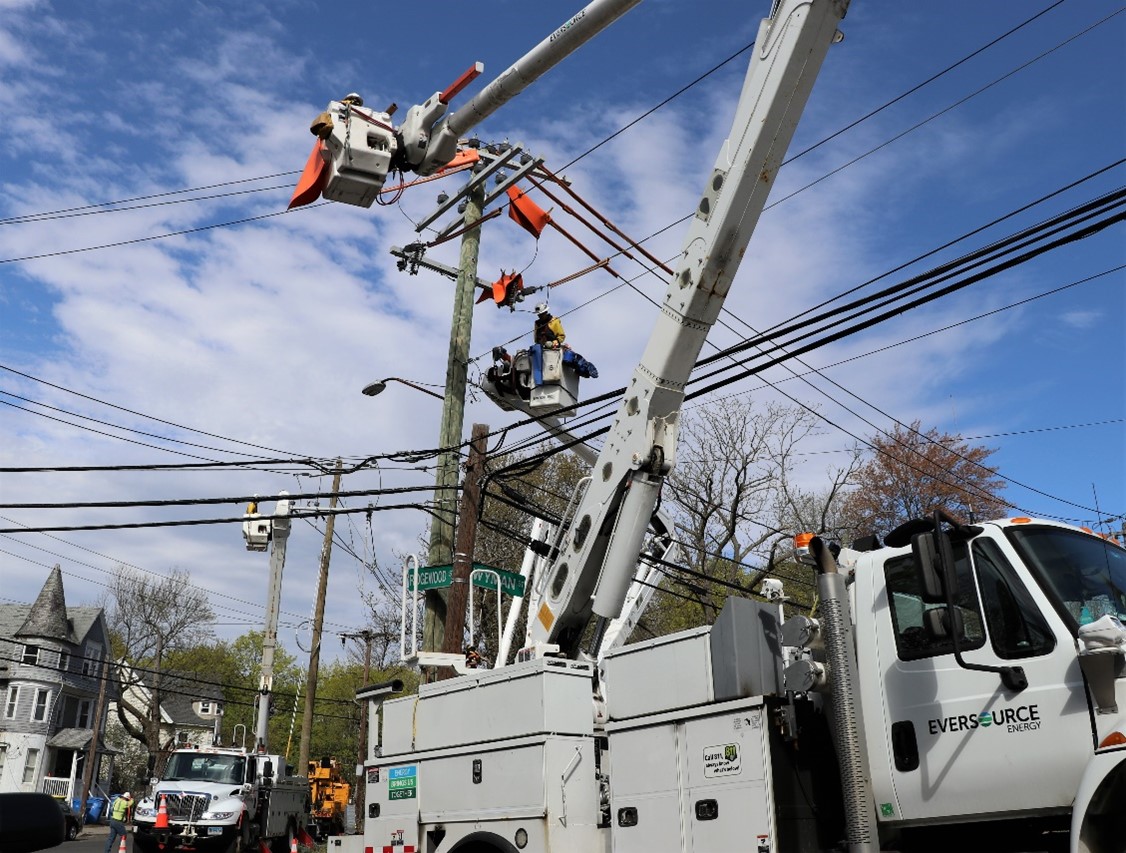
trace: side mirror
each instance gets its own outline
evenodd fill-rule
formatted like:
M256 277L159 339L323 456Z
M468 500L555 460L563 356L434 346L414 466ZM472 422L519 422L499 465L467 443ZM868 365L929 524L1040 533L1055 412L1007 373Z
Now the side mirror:
M262 775L267 778L273 778L273 762L269 759L265 759L263 766Z
M245 779L245 783L251 784L255 781L256 765L254 759L248 759L246 766Z
M912 555L920 577L922 598L927 603L946 603L948 590L952 599L957 598L958 588L958 581L952 544L949 534L942 531L936 521L935 530L915 534L911 536Z
M924 602L930 604L939 604L947 601L944 579L936 537L933 532L917 533L911 537L912 556L916 569L919 574L921 597Z

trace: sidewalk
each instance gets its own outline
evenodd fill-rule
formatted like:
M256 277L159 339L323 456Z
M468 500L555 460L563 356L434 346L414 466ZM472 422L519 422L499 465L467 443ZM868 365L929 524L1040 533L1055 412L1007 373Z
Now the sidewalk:
M110 829L108 825L99 823L86 823L79 832L78 838L83 839L88 839L100 837L108 837Z

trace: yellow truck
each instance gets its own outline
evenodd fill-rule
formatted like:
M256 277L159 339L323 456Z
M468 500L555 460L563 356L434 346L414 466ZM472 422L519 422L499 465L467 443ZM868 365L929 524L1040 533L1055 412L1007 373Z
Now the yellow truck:
M320 841L330 835L337 835L345 833L345 815L351 792L351 787L342 774L337 759L325 757L318 761L309 761L308 774L312 804L310 816L310 833Z

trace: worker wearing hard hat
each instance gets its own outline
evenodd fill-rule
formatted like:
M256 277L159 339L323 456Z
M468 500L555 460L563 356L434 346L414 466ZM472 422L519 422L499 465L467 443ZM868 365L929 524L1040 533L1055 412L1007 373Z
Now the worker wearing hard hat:
M565 339L565 333L561 321L550 313L547 303L539 303L534 309L537 316L534 326L534 343L547 348L556 348L561 347Z

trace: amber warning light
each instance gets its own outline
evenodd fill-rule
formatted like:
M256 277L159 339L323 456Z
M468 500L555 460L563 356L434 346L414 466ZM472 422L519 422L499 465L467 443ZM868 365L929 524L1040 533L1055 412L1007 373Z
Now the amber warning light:
M794 553L794 557L797 562L809 565L815 564L815 559L810 551L809 547L810 543L814 537L813 533L803 532L795 535L793 539Z

